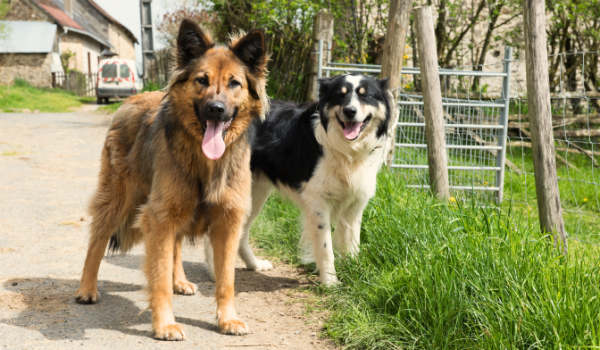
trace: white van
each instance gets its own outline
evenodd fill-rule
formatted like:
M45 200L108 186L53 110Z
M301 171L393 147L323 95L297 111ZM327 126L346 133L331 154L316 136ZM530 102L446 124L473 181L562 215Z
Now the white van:
M98 104L107 103L110 98L123 98L139 93L143 88L143 83L138 74L136 67L136 63L134 60L120 59L105 59L100 61L97 82L96 92Z

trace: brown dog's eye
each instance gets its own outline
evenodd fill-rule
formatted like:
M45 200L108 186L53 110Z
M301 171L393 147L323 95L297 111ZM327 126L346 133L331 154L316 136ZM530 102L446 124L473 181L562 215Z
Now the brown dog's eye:
M209 85L208 79L205 77L199 77L201 78L197 78L197 82L202 85L207 86Z
M231 80L229 83L229 88L234 88L242 85L241 84L241 83L235 80Z

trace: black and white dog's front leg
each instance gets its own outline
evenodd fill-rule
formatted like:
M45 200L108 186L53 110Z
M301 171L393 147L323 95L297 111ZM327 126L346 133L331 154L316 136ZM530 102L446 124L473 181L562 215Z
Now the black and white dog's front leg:
M362 216L368 200L362 200L351 204L351 205L340 213L337 222L335 231L333 237L334 246L339 253L344 256L352 256L358 253L360 242L360 235Z
M334 262L334 256L331 233L331 223L330 221L331 211L328 205L324 202L315 199L312 204L306 206L304 211L305 215L304 230L302 237L302 244L306 249L310 240L312 247L312 252L317 265L317 268L320 272L320 280L322 284L330 286L338 283Z

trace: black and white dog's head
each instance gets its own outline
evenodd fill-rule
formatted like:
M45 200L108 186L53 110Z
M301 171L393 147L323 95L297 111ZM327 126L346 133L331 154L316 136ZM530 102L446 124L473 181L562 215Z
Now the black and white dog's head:
M378 80L372 77L363 75L342 75L331 78L319 79L319 107L320 121L329 138L334 137L337 142L345 142L349 143L367 141L375 141L387 134L390 117L390 107L388 99L388 79Z

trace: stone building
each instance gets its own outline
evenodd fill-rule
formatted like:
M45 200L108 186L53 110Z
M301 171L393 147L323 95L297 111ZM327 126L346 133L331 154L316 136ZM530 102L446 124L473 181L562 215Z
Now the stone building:
M68 69L86 73L96 73L103 51L107 50L115 53L117 58L130 59L135 59L135 50L134 46L139 40L124 26L113 18L92 0L11 0L11 7L5 18L9 27L19 26L18 30L9 30L7 39L0 40L0 75L6 72L14 74L18 77L25 72L33 72L35 66L41 74L48 74L48 78L32 78L29 73L22 78L37 86L48 86L51 82L50 66L59 57L68 58ZM47 48L49 44L53 51L45 53L51 58L43 59L33 59L32 52L14 52L21 49L8 49L8 43L28 42L32 40L32 45ZM47 33L42 33L42 26L27 22L44 22L54 26L54 33L52 37L48 37ZM29 48L39 56L41 49ZM0 83L5 83L6 78L0 77ZM26 31L21 29L28 27Z
M3 21L3 25L9 33L19 33L19 35L11 35L0 44L0 84L7 84L13 81L14 78L21 78L26 80L35 86L50 86L52 82L52 72L58 72L62 71L59 54L54 51L54 39L56 35L57 25L48 22L38 21ZM29 40L22 40L22 37L27 37Z

